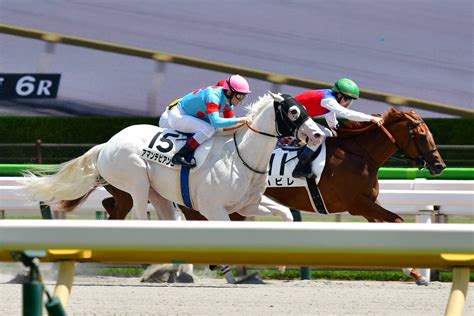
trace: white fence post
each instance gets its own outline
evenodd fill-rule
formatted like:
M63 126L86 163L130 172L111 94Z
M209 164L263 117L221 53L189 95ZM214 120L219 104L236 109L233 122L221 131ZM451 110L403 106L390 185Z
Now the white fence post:
M419 210L416 216L416 223L431 224L432 222L432 215L434 210L434 206L432 205L426 205L423 210ZM420 273L427 281L431 281L431 273L430 269L417 269Z
M55 54L55 50L56 42L60 39L56 36L52 35L47 35L42 38L46 41L44 50L40 56L39 61L37 67L37 71L41 73L43 72L47 72L49 69L52 62L53 56Z
M166 68L166 62L167 60L166 56L162 56L158 54L158 55L154 56L156 67L155 65L155 70L152 77L151 84L147 96L147 111L149 115L155 116L160 114L161 110L158 103L159 99L160 90L164 81L165 72Z

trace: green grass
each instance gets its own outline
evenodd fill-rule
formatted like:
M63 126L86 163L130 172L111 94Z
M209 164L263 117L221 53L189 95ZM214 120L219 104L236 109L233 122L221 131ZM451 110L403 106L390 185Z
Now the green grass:
M104 276L123 277L141 277L145 269L141 268L99 268L95 267L97 268L88 268L81 273L96 275Z
M402 272L390 271L339 271L317 270L312 269L311 274L311 279L341 280L361 280L384 281L412 281L412 278L405 276ZM283 273L273 270L249 270L250 273L258 271L261 278L266 279L293 280L300 279L300 270L288 270ZM440 272L440 282L452 282L452 272ZM470 282L474 282L474 272L471 272L470 277Z
M405 276L401 271L366 271L340 270L336 271L322 270L318 270L312 269L311 274L311 278L315 280L319 279L332 280L358 280L381 281L400 281L409 282L414 281L409 277ZM92 267L82 271L82 273L95 275L121 277L141 277L144 271L144 268L92 268ZM297 269L290 269L282 273L276 270L256 270L250 269L246 272L250 274L254 272L258 272L261 279L268 280L300 280L300 271ZM452 272L441 272L440 275L439 281L444 282L452 282ZM470 272L470 282L474 282L474 272ZM195 270L195 272L198 276L202 272L199 270ZM238 275L235 269L233 271L234 275ZM223 277L221 273L216 274L221 277Z

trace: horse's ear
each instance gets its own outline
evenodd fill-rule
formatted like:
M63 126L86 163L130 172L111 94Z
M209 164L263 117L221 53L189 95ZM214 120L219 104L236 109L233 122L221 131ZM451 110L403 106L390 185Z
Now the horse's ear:
M390 113L401 113L394 107L390 107L387 112Z
M280 102L284 101L284 99L280 94L276 94L270 91L267 92L274 98L272 99L277 100L275 101Z

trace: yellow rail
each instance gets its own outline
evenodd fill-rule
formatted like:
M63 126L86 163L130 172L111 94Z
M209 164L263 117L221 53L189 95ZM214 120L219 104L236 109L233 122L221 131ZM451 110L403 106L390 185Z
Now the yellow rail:
M183 222L161 221L96 221L92 220L76 221L59 220L49 221L25 220L2 220L0 224L0 261L12 261L11 251L46 250L48 256L40 258L43 262L50 261L62 262L55 292L65 306L67 302L73 281L74 262L124 262L155 263L159 262L270 265L321 266L344 267L396 267L417 266L435 268L453 269L453 283L445 315L462 315L467 296L470 268L474 268L474 250L472 246L474 235L473 225L463 224L436 225L414 224L332 223L236 222Z
M270 82L276 84L282 84L311 89L316 87L327 88L332 86L332 83L318 81L314 81L300 78L287 76L281 74L262 71L226 64L158 51L116 44L107 42L91 40L86 38L76 37L42 31L5 24L0 24L0 33L40 40L48 42L81 47L154 60L166 63L171 63L209 70L227 73L238 73L247 77L253 78ZM457 106L438 103L400 96L387 94L371 90L363 90L361 92L364 99L382 102L398 106L406 106L435 112L465 117L474 117L474 110Z

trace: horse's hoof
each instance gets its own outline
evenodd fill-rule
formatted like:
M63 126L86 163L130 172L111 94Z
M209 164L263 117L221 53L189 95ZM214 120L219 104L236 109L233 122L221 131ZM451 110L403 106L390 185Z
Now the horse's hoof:
M140 282L155 283L174 283L174 278L176 274L178 269L174 266L170 264L163 265L150 265L145 271L142 277Z
M424 277L420 278L415 281L416 285L421 286L428 286L429 282L424 278L422 278Z
M177 283L177 272L169 272L169 276L167 281L165 282L170 283Z
M259 277L258 272L255 272L236 281L234 284L265 284L265 282Z
M12 284L26 284L30 282L30 275L29 271L23 270L14 277L14 278L7 282L7 283Z
M176 279L177 284L178 283L194 283L194 279L193 275L184 272L180 272Z

